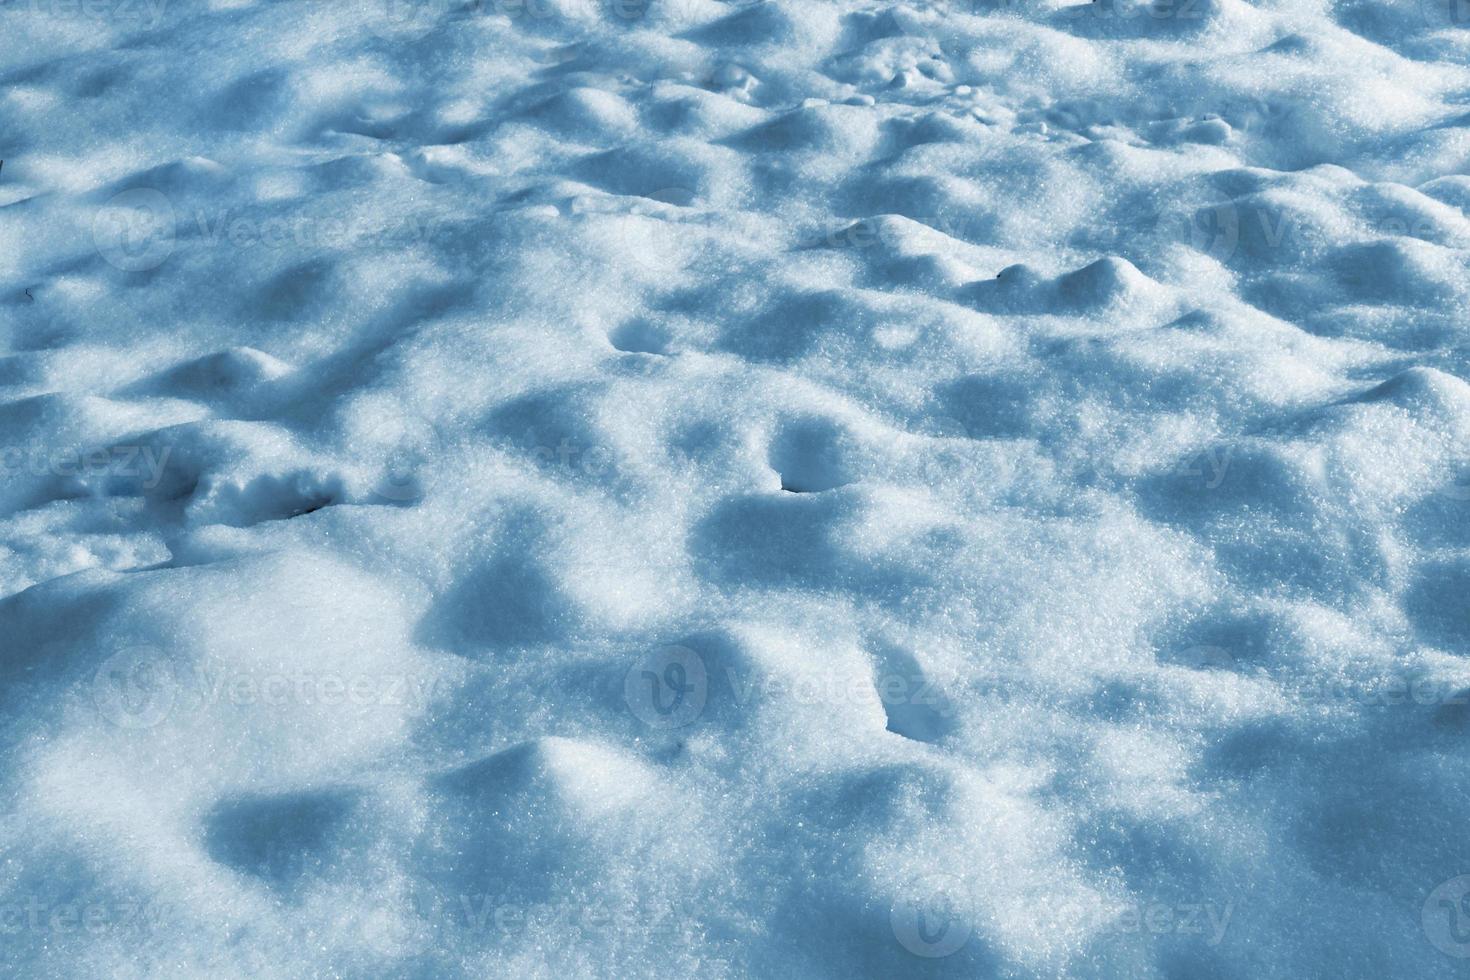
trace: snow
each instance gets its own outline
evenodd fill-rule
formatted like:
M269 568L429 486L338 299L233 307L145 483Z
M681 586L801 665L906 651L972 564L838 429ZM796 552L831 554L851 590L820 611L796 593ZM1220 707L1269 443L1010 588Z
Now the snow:
M1470 708L1470 13L1459 0L150 0L10 0L0 18L0 972L15 976L1453 977L1470 955L1467 732Z

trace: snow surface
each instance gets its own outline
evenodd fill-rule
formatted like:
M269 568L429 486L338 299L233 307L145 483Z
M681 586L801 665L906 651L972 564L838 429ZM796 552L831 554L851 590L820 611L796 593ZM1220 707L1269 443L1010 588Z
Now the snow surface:
M1463 0L961 0L8 0L0 15L0 971L22 977L1418 977L1463 975L1470 952L1470 346L1470 9Z

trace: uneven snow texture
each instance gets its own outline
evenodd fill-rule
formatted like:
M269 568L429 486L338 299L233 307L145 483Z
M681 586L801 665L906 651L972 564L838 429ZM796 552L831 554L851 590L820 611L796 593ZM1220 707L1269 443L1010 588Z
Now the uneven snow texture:
M0 969L21 977L1449 977L1470 958L1470 319L1470 9L1463 0L954 0L10 0L0 4L0 853Z

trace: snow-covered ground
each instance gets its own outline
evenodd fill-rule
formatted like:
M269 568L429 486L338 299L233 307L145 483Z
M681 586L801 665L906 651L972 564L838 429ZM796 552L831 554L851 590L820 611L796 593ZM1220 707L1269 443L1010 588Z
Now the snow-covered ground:
M0 974L30 977L1449 977L1470 966L1470 51L1468 0L472 0L7 0L0 9Z

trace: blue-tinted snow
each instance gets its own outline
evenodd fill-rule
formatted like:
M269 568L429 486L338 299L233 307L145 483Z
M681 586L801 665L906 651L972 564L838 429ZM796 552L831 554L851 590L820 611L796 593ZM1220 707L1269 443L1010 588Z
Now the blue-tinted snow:
M1470 955L1470 186L1470 11L1463 0L953 0L9 0L0 19L0 973L30 977L1452 977Z

